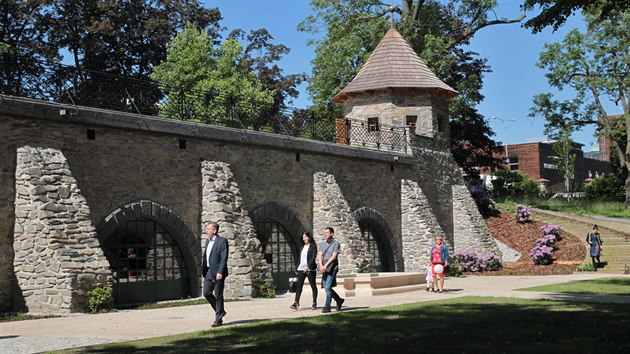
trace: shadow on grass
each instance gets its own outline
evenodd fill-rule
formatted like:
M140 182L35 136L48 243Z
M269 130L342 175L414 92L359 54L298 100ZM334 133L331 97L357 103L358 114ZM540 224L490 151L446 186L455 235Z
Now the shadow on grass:
M164 352L168 353L201 352L318 353L343 352L424 352L429 351L466 353L497 352L523 353L592 352L630 352L630 304L602 304L478 297L468 297L429 303L419 303L365 311L345 312L324 316L222 328L176 336L83 348L76 351L91 353L130 352Z

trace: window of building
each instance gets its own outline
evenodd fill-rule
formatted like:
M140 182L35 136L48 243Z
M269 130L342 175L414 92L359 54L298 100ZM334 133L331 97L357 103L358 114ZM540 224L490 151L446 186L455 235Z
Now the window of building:
M557 166L555 164L545 163L543 165L544 168L549 169L557 170Z
M375 132L380 130L379 126L378 117L374 118L368 118L368 131L371 132Z
M409 115L411 116L406 116L406 125L410 127L416 127L417 123L417 116L415 115Z
M519 162L518 157L510 157L509 160L509 164L510 170L518 170L519 168Z

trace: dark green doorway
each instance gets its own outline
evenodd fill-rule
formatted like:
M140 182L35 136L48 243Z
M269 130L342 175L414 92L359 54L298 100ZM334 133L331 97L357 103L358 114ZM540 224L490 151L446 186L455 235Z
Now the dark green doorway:
M363 220L359 222L362 237L367 246L368 261L371 267L378 272L384 272L391 271L390 265L385 248L377 228L372 225L368 222Z
M190 296L190 284L189 277L181 251L171 234L155 221L145 218L137 218L123 223L109 236L103 246L104 251L109 262L113 281L113 295L115 305L128 305L186 298Z
M256 228L257 234L257 238L261 241L264 257L266 261L270 266L274 285L277 290L288 290L289 278L294 277L296 271L297 247L288 231L279 223L275 221L267 219L268 220L259 221Z

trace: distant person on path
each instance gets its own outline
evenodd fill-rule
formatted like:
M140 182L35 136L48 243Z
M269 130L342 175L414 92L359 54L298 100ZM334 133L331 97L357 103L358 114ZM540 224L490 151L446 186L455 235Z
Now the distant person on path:
M317 246L311 233L307 231L302 236L302 240L304 244L300 253L300 262L297 268L298 273L295 299L294 303L290 306L291 309L298 310L301 295L305 279L308 278L312 293L313 300L311 309L314 310L317 308L317 288L316 284L317 258L318 251L317 250Z
M215 311L215 320L211 327L218 327L223 325L223 318L227 313L224 309L224 300L223 295L225 278L228 276L227 262L228 258L228 243L226 239L218 235L219 227L218 223L209 223L206 228L206 232L208 236L202 262L203 288L203 295Z
M591 232L589 232L586 238L586 242L590 245L590 255L592 259L593 271L597 271L597 268L601 265L600 258L602 247L602 241L598 229L598 225L595 224ZM595 262L597 259L597 265Z
M341 310L342 305L345 300L341 298L332 288L336 285L336 277L338 270L338 255L340 251L340 245L334 238L334 229L331 227L326 227L323 232L325 240L320 246L320 251L318 255L318 261L322 275L322 286L325 290L326 296L325 304L322 310L322 313L327 313L331 312L331 303L333 297L336 302L336 307L337 311Z
M433 283L438 286L437 292L442 293L444 288L444 278L445 268L448 264L449 255L448 251L448 247L443 243L443 238L440 234L435 237L435 244L432 246L430 254L431 270L433 274ZM436 272L435 267L438 264L442 266L442 272ZM439 284L437 277L439 274Z

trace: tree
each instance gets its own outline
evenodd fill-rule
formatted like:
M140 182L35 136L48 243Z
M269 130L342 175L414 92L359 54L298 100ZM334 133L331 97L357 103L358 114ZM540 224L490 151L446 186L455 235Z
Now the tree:
M45 69L40 60L53 60L58 58L57 48L47 42L45 33L50 29L44 25L38 25L40 14L46 7L50 0L17 0L0 2L0 41L5 48L0 55L0 90L4 94L26 97L37 97L40 89L39 83Z
M546 119L546 132L549 134L570 126L578 128L589 125L596 125L598 135L611 142L611 154L615 154L621 167L626 169L626 206L630 208L630 175L627 170L630 165L630 80L630 31L630 12L615 15L605 21L599 21L592 15L586 14L587 29L586 33L581 33L576 29L569 32L561 43L546 44L537 66L547 70L547 78L550 85L561 91L568 87L576 93L571 100L557 101L551 93L537 94L533 100L534 105L530 111L530 116L540 116ZM608 113L602 102L606 98L623 109L623 116L615 118ZM625 132L625 141L618 138L618 131Z
M571 139L572 130L570 126L567 126L560 130L560 132L554 137L556 140L552 148L556 155L556 161L555 161L557 169L564 178L565 184L565 192L571 192L571 180L574 176L574 170L576 155L573 153L574 145Z
M578 10L580 9L590 13L597 14L597 20L606 20L615 15L630 10L630 3L626 0L566 0L562 1L552 0L526 0L522 6L523 10L532 10L539 7L541 11L538 15L528 20L524 23L524 27L531 28L533 33L541 32L545 27L552 26L555 31L566 22L567 18L574 14Z
M127 89L133 93L135 81L115 80L101 73L105 73L139 79L147 79L151 69L166 57L166 45L172 37L188 23L208 30L212 38L218 38L220 27L218 23L221 18L219 9L204 9L197 0L182 1L172 0L21 0L1 2L0 8L2 21L0 28L0 41L12 46L11 69L2 69L3 92L19 96L39 98L47 96L63 101L58 95L58 84L71 82L74 102L80 105L93 100L106 107L118 105L129 99L124 94ZM77 71L68 68L46 65L41 61L59 61L62 54L81 70ZM143 105L151 107L160 99L158 91L145 96L148 101Z
M270 42L274 39L266 29L261 29L253 30L246 36L242 30L238 29L229 34L229 38L239 39L248 41L244 51L244 59L253 72L254 71L264 90L270 91L273 98L273 104L258 112L257 117L253 123L253 128L257 130L264 125L280 121L284 121L285 116L283 113L292 102L291 98L296 98L299 94L297 87L308 77L303 73L285 75L277 63L284 55L290 52L290 49L282 44L276 45Z
M164 84L167 88L169 100L162 108L161 115L178 119L192 119L207 123L217 123L237 127L250 126L258 111L269 107L274 101L269 91L264 90L248 64L241 45L234 39L227 39L219 49L214 49L208 32L188 26L174 38L169 48L166 60L154 68L151 78Z
M152 67L166 58L166 46L175 35L189 23L199 28L208 30L209 37L215 39L219 37L221 15L218 9L206 9L196 0L187 1L167 0L101 0L97 1L79 0L51 1L49 8L41 13L39 23L46 24L49 29L46 33L50 44L69 51L75 67L130 77L147 78Z
M445 2L418 0L402 0L402 8L386 6L377 0L357 0L335 1L315 0L311 2L315 14L306 18L298 27L301 32L316 33L324 28L325 34L321 40L313 40L309 43L316 45L316 57L313 61L313 72L308 88L318 109L341 115L341 108L332 106L329 100L348 84L376 47L382 37L377 34L384 34L390 25L385 15L390 11L399 12L400 18L394 22L398 30L436 75L446 83L460 92L460 96L450 102L450 116L457 120L452 136L452 142L455 159L467 172L473 180L478 174L477 169L472 167L485 165L497 166L500 161L488 164L486 160L493 160L491 153L499 148L489 137L494 134L473 107L484 98L480 93L483 74L489 70L486 61L473 52L463 49L476 32L488 26L518 22L522 18L512 19L492 19L490 15L497 1L485 0L453 0ZM485 135L483 139L467 135L473 131ZM484 159L470 159L470 150L478 153L472 156Z

